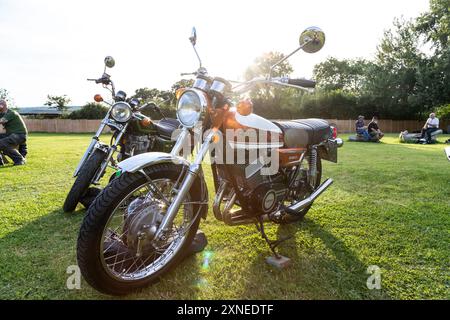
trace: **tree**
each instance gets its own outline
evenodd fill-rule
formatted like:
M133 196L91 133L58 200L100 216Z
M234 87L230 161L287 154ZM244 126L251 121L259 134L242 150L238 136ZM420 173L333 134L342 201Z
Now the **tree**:
M254 60L254 63L244 72L244 77L247 81L255 77L264 77L270 74L270 68L286 56L284 54L277 52L269 52L262 55ZM262 85L251 90L250 97L255 100L254 103L259 104L264 100L268 101L273 100L280 100L282 89L271 86ZM286 60L274 68L272 75L273 77L286 76L290 75L294 70L288 60ZM268 103L271 104L276 103L273 101ZM259 108L263 108L261 105Z
M430 42L437 52L444 50L448 50L449 39L450 35L450 4L449 0L430 0L430 11L424 13L417 18L415 28L416 31L425 36L425 42Z
M435 50L432 55L426 59L420 67L417 75L418 91L414 98L418 101L422 102L426 106L424 116L427 112L440 106L445 106L449 104L450 100L450 48L449 44L450 30L450 4L449 0L430 0L430 10L424 13L417 18L415 25L416 32L424 38L423 43L428 45Z
M142 88L136 90L132 98L138 98L142 105L149 102L153 102L157 104L165 115L171 117L175 117L175 104L174 99L175 95L170 91L165 90L161 90L154 88L150 89L146 87ZM152 112L149 116L153 118L158 118L160 115L156 113Z
M161 92L161 91L155 88L150 89L146 87L138 89L137 89L132 97L132 98L136 98L140 100L143 103L149 102L154 100L158 98Z
M56 108L60 111L63 112L67 111L68 107L68 105L71 101L71 99L67 97L67 95L58 96L48 95L47 96L47 102L45 102L45 105Z
M194 85L194 80L190 79L181 79L173 84L171 88L171 92L175 95L176 91L181 88L187 88L192 87L193 83Z
M79 110L74 111L69 114L68 117L70 119L103 119L105 116L108 110L106 107L100 104L96 103L88 103Z
M264 76L268 75L272 66L285 57L285 55L281 53L277 52L269 52L255 59L253 64L247 69L244 75L245 79L249 80L255 77ZM276 67L275 67L273 71L272 76L286 76L292 73L293 69L290 63L286 60Z
M331 57L325 61L316 65L314 68L314 77L318 84L318 88L328 91L335 90L341 90L357 94L361 93L365 84L367 71L372 64L373 63L363 59L347 59L341 60Z

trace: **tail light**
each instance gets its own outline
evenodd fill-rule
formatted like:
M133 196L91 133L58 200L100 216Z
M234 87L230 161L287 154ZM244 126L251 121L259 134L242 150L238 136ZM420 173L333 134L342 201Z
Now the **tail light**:
M332 126L331 125L332 133L332 138L335 139L336 139L338 134L337 133L337 128Z

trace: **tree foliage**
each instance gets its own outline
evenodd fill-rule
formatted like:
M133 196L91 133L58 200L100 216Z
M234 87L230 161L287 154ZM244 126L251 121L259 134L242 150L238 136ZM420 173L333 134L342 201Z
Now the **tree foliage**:
M108 110L108 108L107 108L101 104L95 103L88 103L79 110L74 111L70 113L67 117L67 118L72 119L103 119L105 116Z
M160 90L156 88L149 89L148 87L137 89L132 97L133 98L138 98L142 104L149 102L154 102L158 105L165 116L172 117L176 117L176 91L180 88L187 87L191 87L194 81L183 79L173 84L170 90ZM160 114L154 112L148 115L157 120L160 116Z
M314 67L314 76L319 88L326 91L339 90L350 92L360 93L364 87L365 76L370 68L373 67L373 63L362 59L354 59L356 60L347 59L341 60L331 57Z
M45 105L56 108L60 111L64 112L68 110L68 105L71 101L71 99L67 97L67 95L58 96L56 95L47 95L47 101L43 104Z

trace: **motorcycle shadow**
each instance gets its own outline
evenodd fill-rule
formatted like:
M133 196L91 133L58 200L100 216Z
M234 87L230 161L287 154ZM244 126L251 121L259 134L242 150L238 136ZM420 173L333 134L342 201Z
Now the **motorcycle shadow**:
M150 286L123 297L115 297L102 294L91 288L75 270L77 265L76 252L76 245L80 225L86 211L80 208L72 213L64 213L62 209L57 209L37 218L0 238L0 260L2 264L0 271L0 298L5 299L196 299L198 291L198 282L201 254L188 257L156 283ZM80 279L80 288L70 289L67 284L74 283Z
M284 269L277 269L265 263L265 258L269 255L268 251L261 252L249 268L248 275L247 287L243 296L249 299L325 299L390 299L383 290L368 290L366 283L369 276L366 272L368 266L359 260L355 253L341 240L314 221L307 217L305 220L291 225L278 225L276 232L278 239L290 235L294 237L282 243L277 249L280 254L291 259L291 265ZM270 278L266 283L260 280Z

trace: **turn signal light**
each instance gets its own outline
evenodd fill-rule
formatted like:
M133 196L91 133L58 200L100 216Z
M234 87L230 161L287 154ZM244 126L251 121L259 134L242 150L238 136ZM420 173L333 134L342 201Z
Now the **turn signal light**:
M99 94L97 94L94 96L94 100L99 103L103 101L103 99L101 95Z
M180 88L176 90L176 95L175 93L176 97L177 101L186 90L185 88Z
M151 122L151 119L147 117L141 120L141 124L145 127L146 127L150 126Z
M251 100L252 99L246 99L240 101L237 106L237 111L240 115L245 116L246 116L250 115L253 111L253 104Z

